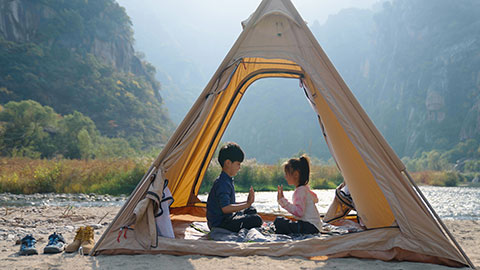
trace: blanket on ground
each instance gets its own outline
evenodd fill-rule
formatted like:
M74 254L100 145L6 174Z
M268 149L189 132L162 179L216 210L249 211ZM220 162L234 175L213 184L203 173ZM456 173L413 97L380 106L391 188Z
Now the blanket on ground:
M185 237L191 239L199 239L221 241L246 242L268 242L291 241L302 240L316 237L317 238L324 238L336 235L340 235L364 230L357 223L353 222L342 224L342 226L335 226L327 223L323 225L319 233L315 234L293 234L287 235L279 234L275 234L274 226L272 222L265 222L262 227L249 229L242 229L237 233L221 228L214 227L210 230L205 222L194 222L190 224L190 228L196 231L197 233L191 233L185 235L197 235L194 237Z

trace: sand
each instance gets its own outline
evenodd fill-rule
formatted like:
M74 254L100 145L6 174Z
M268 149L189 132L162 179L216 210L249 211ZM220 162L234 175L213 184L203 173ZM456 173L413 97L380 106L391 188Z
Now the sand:
M270 257L260 256L238 257L217 257L196 255L186 256L156 255L133 255L99 256L94 257L81 255L76 253L43 254L43 250L48 240L48 236L55 231L62 234L69 244L73 239L77 227L87 225L95 226L95 237L97 241L119 210L119 207L82 207L70 209L59 207L48 207L44 206L36 207L0 207L0 269L7 269L169 269L273 269L277 270L286 269L417 269L425 270L434 269L451 269L440 265L406 262L385 262L377 260L357 259L353 258L331 259L324 261L313 261L300 257ZM443 220L474 264L480 267L480 221L474 220ZM20 247L17 240L30 232L38 241L36 245L39 255L21 256L18 253Z

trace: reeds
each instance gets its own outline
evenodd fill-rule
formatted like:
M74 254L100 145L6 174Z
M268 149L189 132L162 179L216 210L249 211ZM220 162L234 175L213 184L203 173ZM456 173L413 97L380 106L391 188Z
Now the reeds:
M19 194L46 193L52 192L57 193L86 193L109 194L115 195L122 194L128 194L132 191L147 169L152 160L144 159L116 159L94 160L73 160L65 159L55 160L20 158L0 158L0 192L7 192Z
M56 159L0 158L0 193L6 192L20 194L47 193L89 193L119 195L124 194L130 194L141 179L154 158L120 159L72 160L66 159ZM257 191L276 191L277 185L283 184L286 190L294 189L286 184L283 168L280 163L273 165L259 164L254 160L247 160L242 163L242 168L235 177L236 192L247 192L251 185ZM454 171L425 171L421 172L413 172L412 176L417 183L421 185L448 186L456 186L471 180L466 176ZM325 189L334 188L340 184L344 179L335 166L314 164L311 166L310 185L312 189ZM208 193L213 182L222 171L218 163L213 160L205 174L199 193Z

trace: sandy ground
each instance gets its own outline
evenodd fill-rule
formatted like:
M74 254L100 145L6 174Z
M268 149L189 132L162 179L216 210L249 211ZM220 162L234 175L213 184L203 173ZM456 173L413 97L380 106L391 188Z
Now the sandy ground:
M273 269L277 270L286 269L415 269L423 270L436 269L451 269L440 265L405 262L386 262L374 260L348 258L340 259L331 259L324 261L313 261L300 257L282 257L278 258L261 256L237 257L185 256L155 255L126 255L89 257L75 253L43 254L43 250L48 240L48 236L55 231L62 234L68 243L73 240L76 228L86 225L93 225L97 228L94 233L97 241L119 210L119 207L84 207L71 209L56 207L44 207L0 208L0 269L7 269L168 269ZM445 223L461 245L476 267L480 266L480 221L444 220ZM15 242L28 233L32 233L38 241L36 246L40 255L19 256L18 252L21 246Z

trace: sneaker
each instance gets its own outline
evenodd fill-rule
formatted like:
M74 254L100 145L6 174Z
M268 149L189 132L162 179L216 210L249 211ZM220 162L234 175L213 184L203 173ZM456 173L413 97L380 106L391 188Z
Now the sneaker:
M48 237L49 241L45 248L44 247L44 252L45 254L58 253L62 252L64 250L65 242L65 241L62 235L60 234L53 233Z
M36 240L35 239L30 233L29 235L27 235L23 238L21 240L20 255L29 255L38 254L38 253L35 247Z

